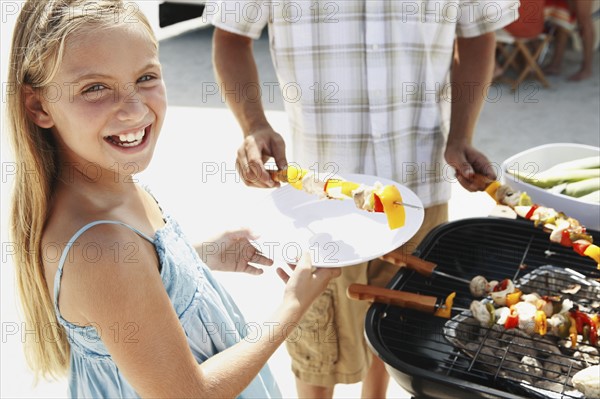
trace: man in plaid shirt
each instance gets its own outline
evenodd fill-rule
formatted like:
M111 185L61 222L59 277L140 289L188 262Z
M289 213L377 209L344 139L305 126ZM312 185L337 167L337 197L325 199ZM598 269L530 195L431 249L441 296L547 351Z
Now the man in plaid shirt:
M266 119L257 90L260 84L252 49L252 39L257 39L267 25L271 52L289 118L293 144L293 163L326 172L367 174L391 179L407 186L419 196L426 208L423 226L413 239L397 250L411 252L431 228L446 221L451 179L456 179L471 192L479 189L472 180L473 172L496 177L488 159L471 145L476 123L485 99L494 64L495 32L518 18L518 0L339 0L329 1L309 0L251 1L225 0L209 4L215 29L213 54L216 77L225 94L238 87L237 96L224 96L243 130L244 140L237 154L238 168L246 184L258 187L275 187L264 167L263 160L273 157L280 170L287 165L284 141ZM363 336L364 320L367 304L345 298L346 287L353 282L385 286L397 269L379 259L345 269L313 305L301 324L301 340L287 343L300 397L332 397L335 384L363 382L362 397L385 397L389 377L381 361L369 351Z

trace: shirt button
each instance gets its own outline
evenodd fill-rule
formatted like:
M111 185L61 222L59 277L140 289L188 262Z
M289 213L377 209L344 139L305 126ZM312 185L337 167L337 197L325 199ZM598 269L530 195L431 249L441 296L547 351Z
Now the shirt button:
M376 51L379 50L379 46L378 44L374 44L373 46L372 44L372 50Z

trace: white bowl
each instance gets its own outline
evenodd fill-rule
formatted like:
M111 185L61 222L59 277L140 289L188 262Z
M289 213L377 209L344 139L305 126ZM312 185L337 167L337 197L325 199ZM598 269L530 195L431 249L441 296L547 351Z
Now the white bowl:
M552 208L578 220L589 229L600 230L600 204L594 204L561 194L555 194L520 180L505 171L509 169L517 169L523 171L530 176L543 171L559 163L596 155L600 157L600 148L588 145L568 143L555 143L543 145L529 149L508 158L502 164L502 181L516 190L527 192L534 203Z

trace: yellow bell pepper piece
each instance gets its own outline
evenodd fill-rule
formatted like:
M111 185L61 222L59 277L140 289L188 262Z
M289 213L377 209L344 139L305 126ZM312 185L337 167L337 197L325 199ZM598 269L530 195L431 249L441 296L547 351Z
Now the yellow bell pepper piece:
M499 203L497 199L496 198L496 192L501 185L501 183L497 181L494 181L488 185L485 189L485 192L492 197L490 198L494 199L497 203Z
M435 316L445 318L450 318L454 299L456 295L456 292L451 292L453 293L449 294L445 301L443 308L441 308L437 309L434 313Z
M595 326L597 331L600 331L600 316L599 314L595 314L590 317L590 318L592 322Z
M297 167L292 165L288 165L287 171L287 175L288 183L295 188L302 191L302 180L308 172L308 170Z
M342 193L347 196L352 198L352 191L356 189L360 186L360 184L348 181L344 181L341 185L342 189Z
M397 187L393 185L387 185L380 190L377 194L383 206L390 229L395 229L404 226L406 216L404 206L396 204L396 202L401 203L403 202L402 197Z
M360 184L349 181L342 180L342 179L331 178L327 182L325 190L329 195L333 189L340 189L342 194L348 197L352 198L352 191L359 187Z
M330 179L328 179L326 185L325 190L328 194L329 193L331 189L342 187L344 181L340 179L336 179L332 178Z
M547 332L547 317L544 311L540 310L538 310L535 314L534 321L535 325L534 326L534 332L537 333L542 336L546 334Z
M571 341L571 348L575 348L577 345L577 337L578 333L577 332L576 321L572 316L568 316L570 321L569 334Z
M506 306L509 307L519 302L523 292L518 289L514 289L516 290L512 293L506 295Z
M600 264L600 247L594 244L590 244L584 251L584 255L588 256L593 259L598 263Z

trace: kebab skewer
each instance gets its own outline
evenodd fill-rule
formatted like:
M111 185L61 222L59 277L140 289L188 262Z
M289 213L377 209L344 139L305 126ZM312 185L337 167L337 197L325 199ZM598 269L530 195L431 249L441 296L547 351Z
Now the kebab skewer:
M484 327L491 327L497 324L503 326L506 330L516 328L528 334L553 335L563 339L570 339L572 348L577 346L578 336L582 336L581 341L587 341L593 346L598 346L598 332L600 328L600 315L584 312L568 298L562 299L559 295L551 296L542 296L535 292L527 294L522 293L510 280L506 279L499 283L496 287L502 287L498 290L492 289L491 293L492 301L483 301L475 300L471 302L470 310L474 318Z
M454 300L456 293L454 292L450 293L445 299L437 297L396 290L355 283L349 286L347 290L347 296L352 299L359 300L364 300L387 304L404 308L413 309L422 312L429 313L442 318L450 318Z
M508 206L514 210L517 215L525 219L533 221L536 227L540 226L551 231L549 238L551 241L567 247L572 247L574 251L583 256L587 256L593 259L598 265L600 271L600 247L594 244L592 236L587 234L585 226L581 225L579 221L553 209L536 204L532 200L526 193L515 190L508 185L502 184L498 181L494 181L482 175L476 174L474 177L475 182L478 186L495 200L497 204Z
M410 204L405 204L397 187L393 185L383 185L377 181L373 186L347 181L340 177L316 173L290 165L284 170L268 170L269 174L273 181L287 183L299 190L324 198L345 200L352 199L358 209L373 212L385 213L390 229L395 229L404 226L406 217L405 207L421 208Z

